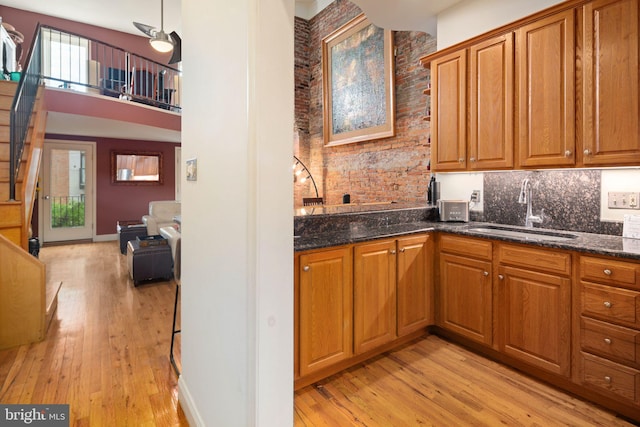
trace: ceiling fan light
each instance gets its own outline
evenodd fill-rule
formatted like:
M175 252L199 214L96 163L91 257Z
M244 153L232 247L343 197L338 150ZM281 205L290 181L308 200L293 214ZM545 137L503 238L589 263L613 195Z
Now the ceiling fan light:
M170 52L174 47L173 43L167 34L163 31L158 31L154 36L150 38L149 42L154 49L159 52L164 53Z

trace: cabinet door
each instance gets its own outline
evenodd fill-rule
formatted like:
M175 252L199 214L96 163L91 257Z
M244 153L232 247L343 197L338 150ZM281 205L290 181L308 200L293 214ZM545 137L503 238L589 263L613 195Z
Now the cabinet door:
M569 278L511 267L501 266L499 270L499 324L501 329L500 348L502 352L531 364L560 375L569 376L570 368L571 282Z
M353 293L352 280L352 257L350 248L336 249L300 255L299 262L299 351L299 369L302 376L350 357L352 353L352 297Z
M582 155L582 163L587 166L602 165L636 164L640 163L639 94L638 89L639 71L639 17L637 0L596 0L588 3L584 6L582 84L584 102L583 115L584 148Z
M440 276L439 289L440 315L438 321L439 326L457 333L478 342L490 345L492 344L492 298L491 275L491 263L487 261L482 261L450 254L442 253L440 257Z
M517 81L518 89L518 128L519 164L524 167L551 166L567 166L575 164L575 45L574 10L569 10L540 20L520 28L516 32Z
M399 337L433 324L433 235L422 235L421 236L402 238L398 240L397 275L397 333Z
M438 171L451 170L466 170L466 130L467 126L466 119L466 88L467 84L466 57L466 50L462 50L435 60L431 63L432 95L431 146L432 153L431 158L431 165L433 169Z
M387 240L373 243L359 245L354 248L354 354L360 354L377 347L396 338L396 240Z
M513 122L514 118L514 61L513 33L509 33L475 45L470 48L470 99L469 154L468 165L469 169L481 169L512 168L514 163L513 158L514 136Z

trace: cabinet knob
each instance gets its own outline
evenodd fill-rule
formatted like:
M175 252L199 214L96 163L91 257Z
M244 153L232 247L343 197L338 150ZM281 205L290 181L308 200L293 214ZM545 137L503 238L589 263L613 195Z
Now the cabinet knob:
M485 277L489 275L489 272L488 271L484 271L483 274Z
M306 265L303 267L303 271L308 271L310 270L310 266Z
M464 158L459 158L459 163L464 163Z
M612 378L609 376L605 376L604 379L605 382L607 383L611 383Z
M470 160L470 162L475 162L476 161L475 157L471 157Z
M608 301L606 301L605 300L604 305L606 308L610 308L612 307L612 303Z
M405 248L401 248L400 251L400 252L404 253L406 249Z
M605 275L610 276L611 276L612 272L610 269L606 269L603 271Z
M390 254L392 255L396 254L396 250L390 250Z
M566 158L568 158L572 156L572 151L570 150L566 150L564 154Z
M604 343L610 345L612 342L612 340L608 338L605 338L604 341Z
M583 153L584 153L585 156L588 156L592 154L591 150L587 149L585 149Z
M499 273L498 277L501 281L502 280L504 279L504 275L500 274Z

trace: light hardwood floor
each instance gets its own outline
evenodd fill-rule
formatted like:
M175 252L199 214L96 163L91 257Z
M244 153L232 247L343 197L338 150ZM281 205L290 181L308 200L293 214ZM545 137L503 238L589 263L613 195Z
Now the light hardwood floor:
M171 282L155 282L134 288L129 280L125 256L121 255L116 242L44 247L39 257L47 266L47 280L63 281L59 295L58 308L46 337L43 342L0 351L0 403L69 404L71 426L171 426L188 425L177 400L177 378L168 359L175 292L175 284Z
M177 426L188 425L177 401L177 378L168 360L175 287L174 282L157 282L133 287L128 277L125 255L121 255L115 242L46 247L41 250L41 258L47 265L48 279L64 281L59 297L58 311L45 340L40 343L0 351L0 403L70 403L71 426ZM627 426L632 425L597 407L572 397L434 336L430 336L389 354L343 372L295 393L295 426L481 426L505 425L514 426Z

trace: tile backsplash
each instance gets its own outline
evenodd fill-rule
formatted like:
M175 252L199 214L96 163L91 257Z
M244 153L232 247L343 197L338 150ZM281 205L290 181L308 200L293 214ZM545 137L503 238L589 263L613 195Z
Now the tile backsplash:
M470 214L472 220L514 225L525 225L526 204L520 204L518 200L523 180L529 179L532 189L532 214L537 215L544 209L544 223L535 226L553 229L615 235L622 235L622 213L640 214L640 210L630 211L610 211L604 205L607 191L640 191L640 169L577 169L489 172L469 174L438 174L437 178L441 183L441 194L444 199L467 199L472 190L481 190L481 203L472 206Z

